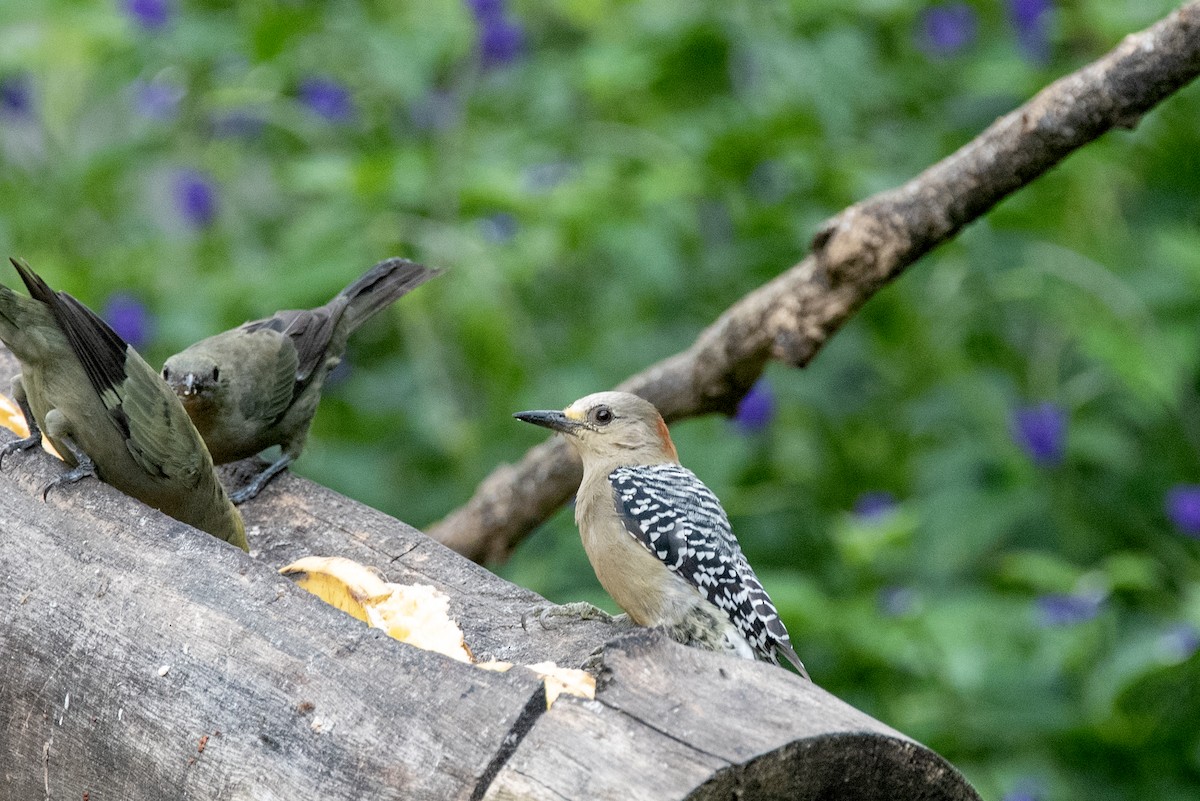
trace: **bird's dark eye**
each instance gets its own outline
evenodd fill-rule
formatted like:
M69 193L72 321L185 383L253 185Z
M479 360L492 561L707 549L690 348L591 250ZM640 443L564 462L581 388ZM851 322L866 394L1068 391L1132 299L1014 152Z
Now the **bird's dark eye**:
M162 376L165 380L169 380L170 374L169 368L164 367L162 371Z
M212 373L212 379L214 382L218 380L219 376L219 367L214 366Z
M600 406L593 410L592 417L595 423L602 425L606 425L612 421L614 416L612 410L606 406Z

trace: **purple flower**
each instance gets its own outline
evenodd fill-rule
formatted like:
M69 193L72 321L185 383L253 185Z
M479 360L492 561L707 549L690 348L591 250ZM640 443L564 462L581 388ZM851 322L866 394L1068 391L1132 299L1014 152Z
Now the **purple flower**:
M902 617L911 613L916 607L918 599L916 593L909 588L900 586L892 586L881 589L878 594L878 603L880 611L883 615L890 617Z
M32 83L28 74L20 73L0 79L0 114L15 117L27 117L31 113L33 104L32 97Z
M978 21L976 12L967 4L959 2L939 5L926 9L921 16L921 27L919 43L929 54L936 56L947 56L955 54L970 45L977 37Z
M349 90L346 86L331 79L322 77L309 77L300 83L298 92L301 102L319 116L330 122L345 122L351 119L355 112L354 104Z
M129 16L143 28L149 30L158 30L164 28L169 21L172 10L170 0L124 0L123 4L125 12Z
M466 0L478 24L478 46L483 67L501 66L515 60L522 50L524 43L524 32L520 25L508 18L505 0Z
M860 495L854 503L854 514L864 520L872 522L877 521L887 516L896 508L897 502L895 497L892 493L885 491L869 491Z
M516 218L507 212L498 212L483 218L480 222L481 233L487 241L498 244L509 241L515 236L518 226Z
M1180 532L1192 537L1200 538L1200 485L1188 484L1180 484L1171 488L1166 495L1165 504L1167 515L1175 526Z
M1016 31L1019 45L1029 58L1040 63L1048 60L1049 48L1047 26L1047 16L1053 7L1053 0L1008 0L1010 19Z
M261 134L265 124L263 117L256 111L250 108L236 108L213 114L209 121L212 134L219 138L232 138L252 139Z
M139 81L134 82L132 87L134 108L139 115L154 120L168 120L175 116L184 94L183 88L165 80Z
M776 411L776 402L773 390L766 378L760 378L740 401L733 419L736 426L744 433L755 433L763 430L773 421Z
M515 60L522 52L525 38L523 28L518 24L505 18L499 17L492 19L480 20L478 45L482 63L486 67L502 66Z
M1098 594L1084 595L1060 594L1048 594L1037 598L1037 607L1040 625L1045 627L1073 625L1091 620L1098 614L1104 597Z
M1066 413L1052 402L1017 408L1011 416L1012 435L1016 443L1023 448L1036 465L1046 467L1061 464L1065 451L1067 420Z
M215 219L217 207L217 196L215 186L209 177L203 173L193 170L181 170L176 174L173 184L173 193L177 209L182 218L193 227L200 228L208 227Z
M127 344L133 346L135 350L139 350L148 342L153 320L145 306L134 296L125 292L116 292L109 296L103 306L101 316Z
M504 16L506 9L506 0L467 0L467 4L477 19L480 20L495 19Z
M1042 794L1040 784L1026 779L1017 783L1016 787L1003 796L1002 801L1040 801Z
M1040 797L1031 790L1027 788L1018 788L1004 795L1001 801L1039 801Z
M575 166L569 161L561 160L536 164L526 169L524 173L524 183L529 192L546 192L571 179L576 172Z
M1159 649L1168 662L1176 664L1187 660L1200 649L1200 633L1195 626L1188 623L1179 623L1173 626L1160 637L1159 644Z

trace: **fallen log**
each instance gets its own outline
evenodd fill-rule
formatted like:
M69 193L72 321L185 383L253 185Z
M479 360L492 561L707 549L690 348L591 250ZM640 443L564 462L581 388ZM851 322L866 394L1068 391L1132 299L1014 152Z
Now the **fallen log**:
M443 799L978 798L962 777L938 755L781 668L684 648L653 633L582 619L548 629L530 619L547 604L540 596L506 582L400 522L294 475L281 477L243 509L251 546L250 556L93 480L56 488L43 503L41 490L63 467L53 457L37 450L6 458L0 481L0 799L87 799L91 801L336 798ZM381 570L391 582L433 584L451 597L451 609L475 655L526 663L548 660L577 667L602 645L596 700L562 697L547 711L541 682L529 671L489 672L392 640L311 596L277 573L279 567L308 554L347 556ZM5 358L0 380L16 368Z

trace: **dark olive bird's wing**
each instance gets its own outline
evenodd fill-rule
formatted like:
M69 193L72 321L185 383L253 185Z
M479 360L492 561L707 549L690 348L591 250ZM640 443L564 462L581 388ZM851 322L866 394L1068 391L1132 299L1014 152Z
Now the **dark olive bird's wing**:
M198 343L193 348L208 354L232 377L235 385L232 397L242 418L264 424L273 423L287 412L300 388L297 383L298 357L294 345L288 336L270 325L275 318L251 322Z
M10 259L26 286L32 298L46 304L60 329L66 337L72 351L79 360L96 394L100 397L117 427L126 437L129 433L128 421L120 407L118 392L126 377L124 367L126 344L110 327L89 310L69 295L54 291L28 266L14 259Z
M131 455L148 474L162 476L191 487L206 479L213 471L201 438L192 425L180 402L158 373L130 347L125 363L127 379L118 394L121 410L128 422L129 434L126 444Z
M246 323L241 327L246 333L267 330L277 332L290 340L295 356L295 365L292 378L294 383L304 385L324 359L337 322L326 307L310 310L287 310L278 312L270 318Z
M174 400L169 389L156 372L97 315L69 294L52 290L40 277L25 265L12 261L32 297L46 304L114 424L122 436L131 455L148 475L173 478L194 477L199 473L203 460L203 450L179 439L185 417L181 420L171 405Z

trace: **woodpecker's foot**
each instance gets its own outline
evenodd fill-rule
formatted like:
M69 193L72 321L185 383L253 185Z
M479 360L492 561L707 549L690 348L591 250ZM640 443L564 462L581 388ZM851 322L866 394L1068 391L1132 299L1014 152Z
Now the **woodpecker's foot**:
M240 488L229 492L230 500L236 505L252 499L257 496L270 480L289 466L294 458L285 454L268 466Z
M582 663L579 668L597 677L602 673L605 668L605 661L606 645L601 645L594 649ZM627 617L623 615L617 617Z
M575 602L562 605L549 605L523 615L521 624L523 629L527 629L527 623L531 617L544 629L553 629L565 623L586 620L596 620L608 623L618 623L629 618L624 614L613 616L592 604L587 602Z
M41 433L7 443L0 449L0 467L2 467L4 457L12 453L20 451L25 451L41 443Z
M73 483L87 477L98 477L96 473L95 466L91 459L84 456L76 467L64 473L46 485L42 492L43 501L46 501L49 491L60 484Z

